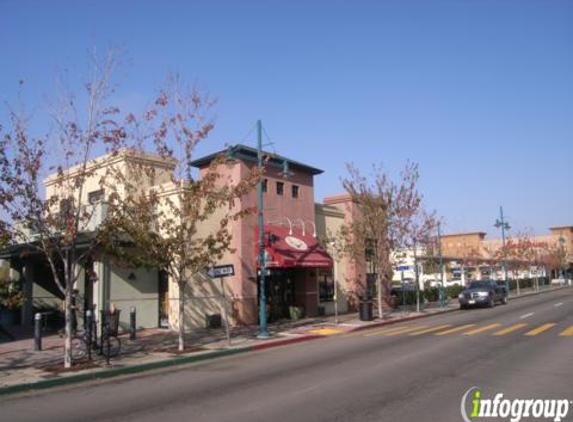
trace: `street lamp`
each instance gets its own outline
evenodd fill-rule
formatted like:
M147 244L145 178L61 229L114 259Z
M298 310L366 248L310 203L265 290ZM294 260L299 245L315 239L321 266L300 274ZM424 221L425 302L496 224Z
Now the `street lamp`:
M266 308L265 280L266 264L264 234L263 198L263 180L261 179L257 185L258 201L258 212L259 234L258 245L259 243L259 255L258 260L260 272L259 283L259 332L257 337L264 340L269 338L269 335L267 327ZM262 134L262 124L259 119L257 122L257 146L258 168L260 171L263 167Z
M507 221L504 218L503 209L500 205L500 219L497 219L494 225L497 228L501 228L502 238L503 253L502 268L504 273L504 277L507 294L509 295L509 285L507 273L506 254L505 248L506 246L505 231L511 228Z
M338 244L336 239L332 239L330 243L331 249L332 247L334 265L333 270L333 275L334 293L333 298L334 302L335 324L339 324L338 309L338 289L337 278L338 274L337 271L338 249Z
M566 241L562 234L561 234L559 238L558 239L559 245L560 243L560 249L561 247L560 253L563 257L563 261L567 260L566 259L565 249L565 245ZM565 273L564 262L561 263L561 275L564 280L565 278Z
M439 221L437 225L438 243L439 262L440 272L440 286L439 295L440 307L443 308L445 307L444 286L444 271L442 251L441 242L441 225Z

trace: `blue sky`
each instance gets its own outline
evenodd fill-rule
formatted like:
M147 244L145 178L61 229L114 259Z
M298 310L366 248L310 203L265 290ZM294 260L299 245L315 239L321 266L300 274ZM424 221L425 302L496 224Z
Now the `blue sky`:
M254 136L244 137L261 118L277 152L325 170L316 180L316 200L340 191L346 162L352 162L366 171L379 162L395 175L408 159L420 163L421 185L428 206L444 216L447 232L482 230L497 236L493 223L502 204L515 231L532 229L540 235L550 226L573 224L573 1L544 0L296 1L26 1L4 0L0 2L0 46L3 58L0 68L0 100L14 102L20 78L25 80L27 105L40 117L53 90L56 76L65 67L72 76L86 71L86 51L94 44L102 51L109 45L122 45L128 55L118 75L117 102L127 109L136 109L151 98L171 71L217 96L217 126L210 140L198 149L197 154L212 152L227 143L255 142ZM38 118L33 129L43 131L48 121Z

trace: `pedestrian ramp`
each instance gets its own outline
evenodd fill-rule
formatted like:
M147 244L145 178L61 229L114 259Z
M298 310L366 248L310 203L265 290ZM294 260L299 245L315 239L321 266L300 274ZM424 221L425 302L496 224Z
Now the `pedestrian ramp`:
M347 337L363 337L367 338L384 337L423 337L427 336L438 337L457 336L466 338L484 336L498 337L511 336L522 336L528 338L551 335L560 338L569 338L573 339L573 325L568 325L549 322L540 324L524 323L507 324L495 322L484 324L471 323L460 325L451 324L421 325L395 325L357 332L348 334Z

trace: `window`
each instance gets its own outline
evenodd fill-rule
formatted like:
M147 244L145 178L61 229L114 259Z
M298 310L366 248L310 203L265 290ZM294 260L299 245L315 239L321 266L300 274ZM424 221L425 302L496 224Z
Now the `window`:
M319 302L330 302L334 301L334 284L333 280L332 271L328 270L319 270L318 276L319 292Z
M294 198L298 198L299 196L299 186L295 185L292 185L292 197Z
M93 205L94 204L100 203L104 201L104 197L105 193L104 189L101 189L96 191L90 192L88 194L88 199L89 203Z
M268 179L264 179L262 182L262 190L265 194L268 190Z
M278 195L282 196L284 192L284 183L282 182L278 182L276 183L276 187L277 195Z

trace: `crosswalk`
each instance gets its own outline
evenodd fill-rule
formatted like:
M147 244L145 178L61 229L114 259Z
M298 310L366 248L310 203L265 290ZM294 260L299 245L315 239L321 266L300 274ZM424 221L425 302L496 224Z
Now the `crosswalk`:
M350 334L350 336L373 337L394 337L399 336L410 337L433 336L452 336L457 335L463 337L485 336L500 337L510 335L519 335L527 337L534 337L544 335L554 335L561 338L573 338L573 325L569 326L550 322L541 324L527 323L522 322L513 324L492 323L484 324L472 324L455 325L451 324L429 325L412 325L388 326L370 330L363 332Z

